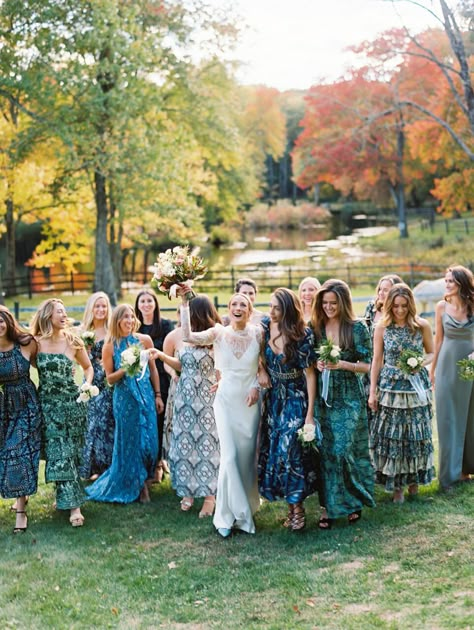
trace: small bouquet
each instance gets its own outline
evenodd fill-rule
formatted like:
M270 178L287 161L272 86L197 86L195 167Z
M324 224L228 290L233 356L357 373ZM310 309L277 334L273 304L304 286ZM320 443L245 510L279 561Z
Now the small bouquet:
M457 362L457 365L459 368L458 374L461 379L466 381L470 381L474 380L474 358L471 353L468 357Z
M133 378L141 374L139 381L143 376L148 362L149 354L148 350L144 350L140 344L136 344L130 346L124 350L121 354L120 368L124 369L126 375Z
M86 382L81 385L79 397L77 398L76 402L84 402L82 403L88 402L91 398L96 397L99 393L99 388Z
M95 332L91 330L87 330L89 331L84 331L80 336L86 347L91 347L94 345L95 341Z
M320 428L319 423L315 425L311 424L304 424L302 428L297 431L298 441L302 444L303 448L307 449L311 449L318 453L319 451L318 445L321 443L322 437Z
M424 358L423 355L420 355L415 351L407 349L401 352L399 359L397 363L397 367L406 375L410 376L411 375L417 374L423 365Z
M202 259L190 251L188 246L183 247L177 246L173 250L169 249L165 252L159 254L157 260L154 264L154 274L151 282L151 286L157 293L166 294L169 299L176 296L176 292L179 284L186 283L190 286L194 280L204 277L207 268ZM190 288L186 295L190 299L196 295Z
M322 344L317 350L320 360L326 363L336 364L339 360L341 355L341 348L337 345L334 342L331 338L328 338L325 344Z

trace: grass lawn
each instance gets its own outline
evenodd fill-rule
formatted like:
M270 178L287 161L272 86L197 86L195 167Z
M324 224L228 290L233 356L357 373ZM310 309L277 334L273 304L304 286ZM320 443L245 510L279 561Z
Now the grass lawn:
M378 508L364 511L362 521L353 527L342 521L329 532L319 531L316 524L317 505L314 497L307 500L307 528L301 532L288 532L280 526L286 511L283 503L263 504L256 517L257 535L236 534L225 541L215 533L209 519L197 519L201 501L188 513L180 513L178 500L167 482L153 487L151 504L125 506L91 503L84 506L85 527L74 529L68 524L67 513L54 511L52 487L43 485L29 503L29 528L25 535L11 535L14 518L6 501L0 506L0 545L3 552L0 561L0 627L5 628L277 628L361 628L434 628L466 629L474 627L474 573L473 552L474 484L464 484L449 495L438 493L436 483L420 492L419 497L400 506L392 504L389 496L378 492Z

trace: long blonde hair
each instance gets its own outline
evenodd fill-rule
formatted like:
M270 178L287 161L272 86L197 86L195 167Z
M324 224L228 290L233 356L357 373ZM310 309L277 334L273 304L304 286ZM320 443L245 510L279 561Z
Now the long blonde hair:
M137 317L134 308L128 304L119 304L114 309L111 316L110 325L105 339L105 343L114 343L121 339L122 336L119 325L128 309L131 313L135 321L135 327L133 334L137 332L140 326L140 322Z
M50 298L41 303L32 319L30 327L31 334L32 334L37 338L44 338L46 339L52 337L54 331L52 323L52 317L54 310L56 304L60 304L66 310L65 306L62 300L57 298ZM68 342L74 350L77 350L84 347L84 343L76 333L71 328L63 330L64 335Z
M94 318L93 311L95 305L98 299L105 299L107 306L107 314L104 323L104 327L106 331L110 326L112 307L108 296L104 291L99 291L92 294L88 299L85 306L81 327L81 331L87 331L93 329L93 322Z
M395 298L402 297L406 299L408 304L408 311L406 321L406 325L413 335L420 326L417 320L416 305L413 293L408 285L402 283L394 285L390 290L385 300L382 311L382 317L380 320L380 325L386 327L394 323L394 320L392 311Z

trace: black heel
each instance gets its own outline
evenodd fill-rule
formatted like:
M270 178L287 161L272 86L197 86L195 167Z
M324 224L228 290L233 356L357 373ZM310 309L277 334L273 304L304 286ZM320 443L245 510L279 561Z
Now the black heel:
M26 532L28 526L26 522L26 525L23 527L14 527L13 530L13 534L24 533ZM25 514L26 520L27 522L27 514L25 510L21 511L17 510L16 513L17 514Z
M334 520L327 517L320 517L318 525L320 530L328 530L332 528L333 521Z
M362 517L362 515L361 510L354 512L348 516L348 521L350 525L352 525L358 522Z

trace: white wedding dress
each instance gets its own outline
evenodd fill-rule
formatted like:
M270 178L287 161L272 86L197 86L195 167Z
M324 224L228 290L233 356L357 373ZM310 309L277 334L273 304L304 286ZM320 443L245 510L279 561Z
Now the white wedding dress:
M203 332L191 332L188 306L181 308L183 339L197 345L214 345L215 370L219 370L221 376L214 403L214 410L221 455L217 486L216 507L213 522L215 527L229 529L233 527L249 533L255 533L253 515L259 507L259 497L257 484L256 451L258 429L260 417L258 404L247 407L246 399L252 387L255 387L261 336L261 328L250 324L242 331L234 331L231 326L225 327L219 324Z

